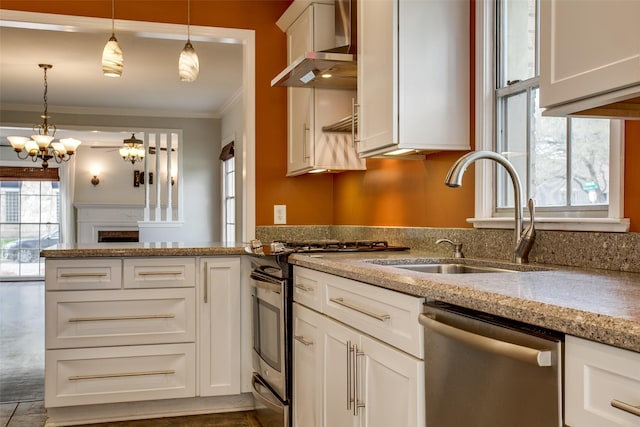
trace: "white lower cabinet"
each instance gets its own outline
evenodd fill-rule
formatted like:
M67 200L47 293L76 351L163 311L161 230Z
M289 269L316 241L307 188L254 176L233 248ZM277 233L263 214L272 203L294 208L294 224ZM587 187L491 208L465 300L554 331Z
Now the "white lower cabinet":
M241 363L240 257L236 256L201 258L187 257L47 259L45 279L46 294L45 353L45 408L57 408L85 405L209 396L236 395L240 393Z
M240 285L239 281L240 271L240 261L238 257L233 258L213 257L200 259L201 279L199 298L200 311L199 320L199 368L198 372L200 396L215 396L236 394L240 393L240 356L241 336Z
M565 424L571 427L640 427L640 353L622 349L570 336L567 336L565 350Z
M294 301L293 333L294 337L293 356L293 409L294 427L354 427L425 426L424 401L424 361L381 341L379 337L373 336L349 326L359 324L356 320L365 321L369 314L356 311L345 317L342 324L325 313L326 305L322 304L320 313L303 306L299 301ZM360 308L370 308L387 313L391 312L391 306L371 306L371 301L364 298L368 287L375 294L388 292L387 299L392 302L398 293L352 281L354 292L361 291L350 295L350 300ZM319 292L324 295L335 279L343 286L345 279L306 269L300 269L300 274L293 277L316 278L320 288ZM378 322L394 322L392 317Z

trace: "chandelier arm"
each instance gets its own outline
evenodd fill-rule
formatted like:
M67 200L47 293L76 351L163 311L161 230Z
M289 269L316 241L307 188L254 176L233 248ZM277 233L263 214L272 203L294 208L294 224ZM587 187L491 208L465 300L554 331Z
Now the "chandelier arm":
M20 150L22 151L17 152L17 157L21 160L25 160L30 156L28 151L24 150ZM24 151L24 157L21 156L21 152L22 154Z

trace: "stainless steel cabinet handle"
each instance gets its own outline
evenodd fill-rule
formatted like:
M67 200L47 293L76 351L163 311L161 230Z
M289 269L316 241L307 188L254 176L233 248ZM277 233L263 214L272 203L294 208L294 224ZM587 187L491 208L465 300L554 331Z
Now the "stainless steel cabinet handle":
M315 288L307 286L300 284L296 284L295 286L296 288L301 290L305 292L314 292L315 290Z
M203 299L205 304L209 303L208 302L208 270L205 264L204 279L203 287L204 285L203 292Z
M359 383L361 379L360 372L361 372L360 365L358 362L358 358L365 355L365 353L357 349L357 346L354 345L354 360L355 366L354 385L355 389L354 396L354 416L358 416L360 408L365 408L365 403L359 400Z
M430 329L435 332L483 351L504 356L537 366L544 367L552 366L551 351L543 351L502 341L469 332L434 320L424 314L420 314L419 321L423 326Z
M113 373L98 374L82 375L70 376L67 380L74 381L78 380L101 379L109 378L126 377L138 376L161 375L171 375L175 374L175 370L158 370L154 371L141 371L135 372Z
M352 98L352 144L354 147L357 142L360 142L359 137L359 133L357 128L359 127L359 109L360 105Z
M366 315L380 321L384 321L388 320L392 317L387 314L381 314L375 313L365 308L360 307L350 302L345 301L344 298L330 298L330 301L345 307Z
M87 317L70 318L67 322L81 322L104 321L127 320L136 320L159 319L164 319L175 318L175 315L171 314L151 314L149 315L140 315L118 316Z
M309 149L307 149L307 140L308 140L307 136L307 132L310 132L310 127L305 123L303 123L303 137L302 141L303 145L303 160L309 159L310 157L310 140L309 143Z
M62 273L61 272L60 277L64 278L79 277L102 277L107 276L107 273L99 272L92 273L88 272L90 273Z
M294 339L299 342L306 346L311 346L315 343L311 340L309 340L300 335L294 335Z
M347 372L346 384L347 390L346 397L347 395L347 410L350 410L352 401L351 398L351 367L352 359L351 355L352 353L352 349L351 342L347 340L347 358L346 362Z
M629 413L636 416L640 417L640 406L634 406L618 400L614 399L611 402L611 406L613 407Z
M139 276L155 276L174 275L178 275L182 273L182 271L143 271L138 273Z

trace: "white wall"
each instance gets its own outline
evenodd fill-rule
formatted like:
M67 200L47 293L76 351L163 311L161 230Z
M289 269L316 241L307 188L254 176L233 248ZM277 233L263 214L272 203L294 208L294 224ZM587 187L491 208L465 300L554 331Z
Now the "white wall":
M84 128L88 127L118 129L129 131L144 128L169 129L183 129L182 172L183 208L184 227L180 234L182 242L214 242L220 240L220 190L219 185L220 167L218 159L221 137L221 119L203 119L90 115L56 113L52 120L58 128L70 129L74 126ZM133 166L129 163L125 163L116 152L92 149L81 145L76 157L72 162L76 161L74 203L93 204L144 205L144 188L133 188ZM29 128L34 120L34 112L0 111L1 125L24 125ZM90 169L99 163L101 169L100 184L95 188L90 182ZM143 169L138 164L134 168ZM2 153L4 157L10 153Z

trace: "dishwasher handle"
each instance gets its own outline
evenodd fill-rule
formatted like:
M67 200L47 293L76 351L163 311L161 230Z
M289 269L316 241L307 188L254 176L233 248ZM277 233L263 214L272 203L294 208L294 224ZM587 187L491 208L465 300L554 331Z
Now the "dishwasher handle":
M541 367L547 367L552 366L552 351L539 350L503 341L480 335L439 322L431 318L424 314L419 314L419 321L422 325L444 336L480 350L507 357L523 362Z

